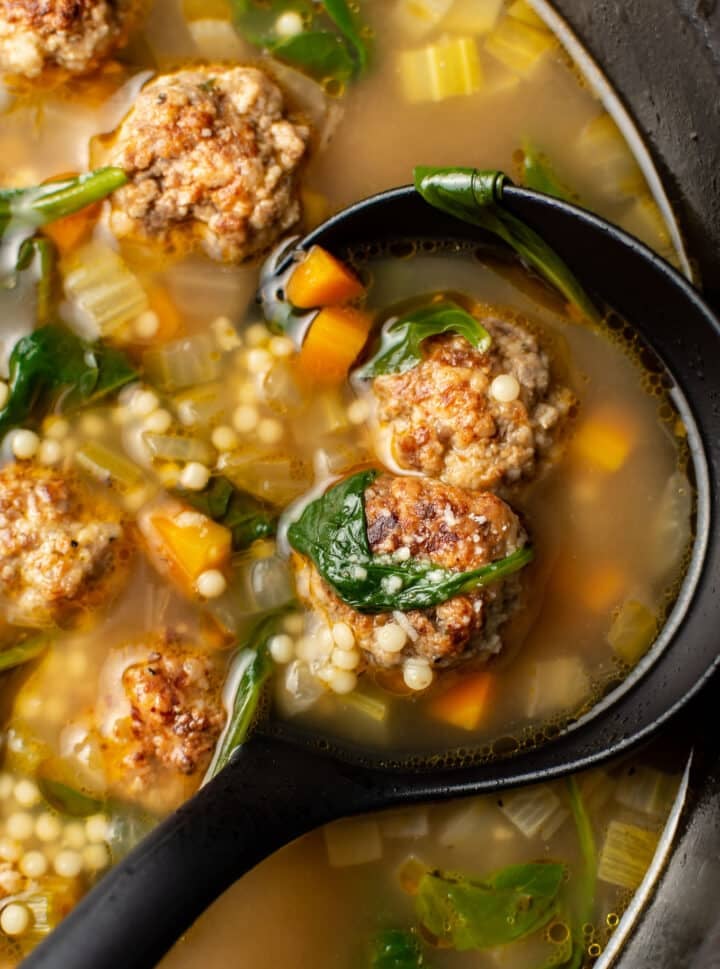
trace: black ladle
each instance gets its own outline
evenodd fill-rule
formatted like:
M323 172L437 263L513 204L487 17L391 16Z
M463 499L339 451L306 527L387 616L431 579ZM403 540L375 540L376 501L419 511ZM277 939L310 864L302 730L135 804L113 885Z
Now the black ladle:
M281 726L262 725L220 774L152 832L126 859L109 872L23 965L28 969L151 969L205 908L239 877L280 847L329 820L382 808L481 793L513 785L542 781L599 763L648 737L696 693L718 665L717 635L720 628L720 560L718 482L720 478L720 385L712 370L720 359L720 324L692 286L669 265L636 240L591 214L546 196L509 186L504 189L503 202L557 250L584 284L629 322L671 375L673 399L687 426L697 497L697 531L692 562L677 602L656 644L627 680L585 717L548 744L507 759L451 768L403 769L357 757L350 749L335 749ZM334 217L299 243L304 249L318 242L342 257L350 246L395 238L488 241L485 232L430 208L410 186L371 198Z

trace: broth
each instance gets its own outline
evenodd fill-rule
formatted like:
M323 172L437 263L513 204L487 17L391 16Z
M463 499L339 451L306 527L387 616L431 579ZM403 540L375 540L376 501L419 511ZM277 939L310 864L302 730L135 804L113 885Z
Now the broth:
M411 258L355 256L368 287L366 308L382 316L402 302L439 293L493 306L539 337L555 379L570 387L578 402L563 455L543 477L502 494L530 531L537 559L522 577L529 597L503 630L504 648L481 667L492 679L491 699L469 726L432 713L436 699L462 682L466 667L431 672L429 689L410 689L406 674L346 659L332 690L315 653L326 636L312 610L300 610L281 525L336 478L382 462L369 387L354 381L307 383L291 340L268 330L257 303L258 259L235 266L112 238L106 213L91 209L48 226L40 240L57 249L59 298L46 319L36 271L44 250L31 253L31 271L20 271L15 226L2 240L0 416L13 389L6 382L12 348L55 314L85 340L101 335L139 372L132 382L113 371L117 391L83 407L66 409L67 381L43 414L37 388L64 371L66 347L48 354L45 373L33 373L30 412L2 429L0 502L29 501L21 520L43 507L37 532L73 542L41 573L50 583L81 543L103 568L111 559L120 579L79 598L77 613L62 613L66 587L26 621L38 598L3 595L0 635L5 751L0 786L0 967L11 966L44 937L111 863L123 855L156 820L192 794L226 739L222 732L247 652L235 660L235 647L250 644L258 619L276 614L269 689L274 715L295 718L323 734L371 748L382 757L464 750L489 758L543 741L587 711L639 661L660 628L681 580L691 534L692 492L686 473L685 431L668 397L664 375L647 370L641 350L617 320L595 327L571 322L557 295L500 252L415 252ZM418 77L406 52L429 44L434 59L467 28L438 25L417 36L379 0L361 4L376 46L371 71L355 83L320 86L258 53L231 29L227 4L155 0L145 25L119 54L86 79L52 71L0 87L0 186L20 188L105 163L116 130L152 74L208 61L257 63L276 75L290 102L315 127L301 179L304 231L364 195L409 181L416 163L504 169L521 181L534 165L578 201L626 228L675 261L659 212L622 137L550 35L523 3L485 3L493 28L481 26L462 49L481 65L462 82L473 90L416 103ZM238 939L207 940L226 912L262 892L269 900L253 938L245 938L248 964L341 964L351 950L360 953L379 923L369 899L381 889L389 920L410 926L411 902L397 890L394 870L408 852L406 835L388 836L384 819L348 830L362 851L362 831L383 850L360 868L328 868L320 832L288 848L241 882L169 959L168 965L223 964ZM524 841L490 799L402 814L397 829L423 831L411 844L430 866L461 867L475 878L514 861L555 858L577 871L577 853L563 785L552 785L558 828ZM674 779L645 772L652 794L622 795L613 809L618 819L655 832L669 809ZM597 774L603 804L584 788L599 840L604 838L604 807L623 788L618 766L611 777ZM329 910L297 910L292 880L310 872ZM635 883L599 891L594 921L622 908ZM500 954L513 969L548 954L540 937ZM446 824L470 810L461 855L441 838ZM536 45L508 52L498 31L510 28ZM471 957L443 951L431 954L438 966L468 965ZM285 939L266 929L295 910ZM457 16L475 24L470 2L455 0ZM221 479L230 490L208 505L208 489ZM18 538L1 506L5 547ZM639 835L649 862L653 836ZM331 944L326 925L329 911L335 916Z

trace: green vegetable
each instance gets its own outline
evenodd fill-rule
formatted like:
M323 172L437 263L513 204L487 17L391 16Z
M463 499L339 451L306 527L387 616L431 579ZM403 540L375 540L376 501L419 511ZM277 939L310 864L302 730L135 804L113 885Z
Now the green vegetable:
M84 794L58 781L40 776L38 780L38 785L43 796L49 805L62 814L74 817L85 817L101 812L104 806L104 802Z
M239 32L254 45L265 48L278 59L297 67L321 81L332 79L343 83L356 77L367 69L369 58L368 47L362 36L362 29L346 0L331 0L322 4L306 0L232 0L234 22ZM276 27L277 19L286 13L296 13L303 19L304 30L296 35L285 37L278 34Z
M55 248L51 240L36 236L22 243L19 251L16 266L16 271L24 271L34 265L37 269L36 320L39 325L44 325L51 321L56 302L55 295L57 256Z
M47 648L49 641L46 636L39 635L30 637L22 641L5 648L0 648L0 672L4 672L26 663L36 658Z
M577 782L574 777L569 777L566 781L571 809L582 854L582 870L577 884L573 888L572 896L576 910L576 926L573 932L573 953L566 969L579 969L585 956L586 944L583 934L582 926L593 921L597 872L597 849L591 823Z
M134 805L116 801L110 801L105 806L106 813L110 815L110 824L108 842L112 864L116 864L126 856L158 824L159 819L153 815Z
M466 222L479 226L496 235L513 248L527 262L534 267L588 319L595 321L600 319L599 313L580 283L560 256L532 229L503 206L503 188L511 182L502 172L462 168L439 168L417 167L414 171L415 188L429 204Z
M0 190L0 239L10 230L17 228L33 230L78 211L106 197L127 182L127 175L120 168L106 167L76 177L29 188Z
M25 422L30 417L59 404L66 410L95 402L136 378L137 374L124 353L98 343L87 343L62 326L51 324L39 329L18 341L12 351L9 363L9 396L6 406L0 412L0 433Z
M381 931L374 941L370 962L370 969L420 969L427 966L418 937L413 932L394 929Z
M473 347L481 352L485 352L491 344L490 334L476 319L451 300L418 308L401 317L384 328L378 352L359 370L360 376L367 379L385 374L402 373L413 368L422 360L421 343L432 336L452 331L464 336Z
M546 156L530 141L526 140L523 145L523 182L525 186L531 189L569 202L573 201L571 192L561 183Z
M531 934L546 925L557 912L565 871L562 864L537 862L509 866L480 880L440 873L428 873L421 879L416 900L416 911L421 924L440 941L460 951L489 948L510 943Z
M268 642L278 629L281 620L290 607L284 607L261 620L251 631L245 644L236 657L236 665L229 675L237 682L227 726L218 743L205 780L212 778L226 766L234 753L243 743L254 720L264 687L272 672L273 664L267 649Z
M277 516L268 504L237 488L227 478L219 476L213 478L208 486L201 492L179 489L175 492L182 499L215 521L231 529L233 549L238 550L247 549L255 540L274 536L277 528Z
M369 470L356 473L330 488L324 495L307 505L301 516L288 530L288 540L293 548L311 559L320 573L344 602L362 613L378 613L396 610L407 611L430 608L451 598L497 581L519 570L533 559L531 548L523 548L501 560L471 571L453 572L423 560L394 561L392 557L372 555L368 540L364 501L365 490L377 477L378 472Z

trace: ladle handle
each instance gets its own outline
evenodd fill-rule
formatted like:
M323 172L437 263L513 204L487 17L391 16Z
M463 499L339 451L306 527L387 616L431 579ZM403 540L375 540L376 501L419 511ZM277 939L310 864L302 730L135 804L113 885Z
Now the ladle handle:
M359 813L379 805L386 798L381 775L345 766L328 756L272 738L256 736L242 747L229 766L152 832L124 860L106 874L71 913L23 963L23 969L151 969L210 904L237 879L277 849L328 820L348 814ZM380 783L372 783L370 777L379 777Z

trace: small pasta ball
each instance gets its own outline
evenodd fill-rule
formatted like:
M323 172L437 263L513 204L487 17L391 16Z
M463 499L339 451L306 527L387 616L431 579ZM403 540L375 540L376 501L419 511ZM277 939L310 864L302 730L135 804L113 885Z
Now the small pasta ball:
M206 598L216 598L222 595L226 590L227 586L227 582L222 572L216 569L212 569L204 572L199 575L196 582L196 590L201 597Z
M183 468L179 479L181 486L190 490L202 491L207 485L210 477L210 471L206 466L199 462L190 462Z
M19 460L29 460L33 458L37 452L40 445L40 438L36 433L28 429L21 429L14 432L11 439L11 449L15 458Z
M408 658L403 665L403 678L406 685L411 690L420 692L428 688L433 681L434 677L433 671L429 663L425 660L417 658Z
M20 936L27 932L32 923L32 918L30 910L25 904L14 902L5 906L0 913L0 927L7 936L14 937Z
M40 851L29 851L23 855L18 865L19 869L26 877L36 879L41 877L46 873L48 866L48 862L44 853Z
M79 852L71 849L62 849L55 857L53 861L53 866L55 873L61 877L70 879L78 876L82 870L83 866L83 857Z

